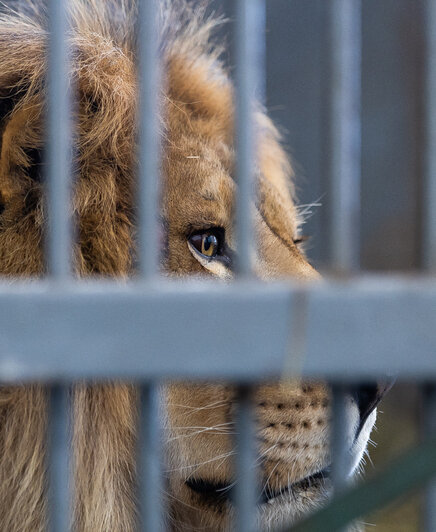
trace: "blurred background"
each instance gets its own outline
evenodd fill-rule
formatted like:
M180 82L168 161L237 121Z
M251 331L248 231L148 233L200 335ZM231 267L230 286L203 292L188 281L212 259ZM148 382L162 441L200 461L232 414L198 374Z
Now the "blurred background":
M423 0L362 0L363 38L362 71L362 163L361 204L361 268L370 272L413 273L420 267L420 185L421 163L423 67ZM302 232L310 237L307 254L316 267L322 269L327 257L326 244L328 240L326 218L329 201L325 171L326 147L323 141L327 117L326 111L328 4L328 0L268 0L266 16L267 35L266 60L266 107L283 132L287 148L294 161L299 200L309 215ZM380 406L377 427L372 436L376 446L370 446L370 458L366 465L366 476L406 449L419 439L419 397L412 383L398 382ZM420 508L419 494L398 502L374 515L366 516L367 530L382 532L414 532L419 530ZM213 1L213 9L223 12L230 18L234 17L232 1ZM220 31L228 38L231 22ZM226 59L232 64L231 51Z

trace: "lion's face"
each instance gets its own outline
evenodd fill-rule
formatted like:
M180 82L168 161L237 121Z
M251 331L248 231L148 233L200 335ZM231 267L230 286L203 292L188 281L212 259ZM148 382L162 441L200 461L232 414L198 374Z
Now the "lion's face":
M175 102L169 110L171 128L166 146L166 219L168 223L168 270L172 273L187 275L211 275L224 281L231 279L234 256L238 253L234 236L234 194L236 186L233 169L234 153L231 144L231 93L207 84L200 71L196 79L191 69L189 87L182 86L173 97ZM254 394L257 429L259 484L259 521L262 530L291 520L324 498L329 490L329 447L330 395L327 386L318 382L283 381L260 385ZM176 530L227 530L232 512L234 410L235 389L224 384L174 383L165 388L165 397L168 416L167 439L167 464L170 504ZM260 280L291 278L302 282L317 281L320 275L311 267L298 245L298 214L288 189L286 159L277 141L275 130L264 115L259 114L258 198L253 209L254 221L253 240L259 244L255 270ZM348 407L349 474L354 471L361 459L375 418L375 410L361 426L358 399L350 395ZM198 109L185 102L195 102L195 81L203 83L202 105L218 101L226 116L206 115L210 108ZM209 342L217 342L226 331L196 331L194 322L191 327L206 350Z
M237 186L234 169L232 86L221 69L201 55L192 57L181 52L170 54L167 66L167 92L163 98L161 248L162 271L173 276L201 275L231 281L237 248L234 233L234 193ZM131 56L96 33L84 34L73 43L76 48L74 77L79 93L77 151L79 175L74 193L74 215L79 221L79 240L74 253L76 270L81 277L95 274L129 276L135 265L133 204L136 74ZM328 387L318 382L285 381L259 385L254 396L259 450L259 518L263 528L291 520L322 500L328 491L330 407ZM234 389L223 384L171 383L165 389L168 499L175 530L225 530L231 514L231 488L233 481L232 452ZM29 57L24 58L19 80L16 76L16 61L8 63L8 55L13 56L16 39L3 31L1 57L0 88L6 106L0 118L1 145L0 186L4 209L0 224L0 272L9 275L37 275L43 272L42 233L45 217L42 199L43 181L42 86L34 65L41 64L44 47L38 37L26 34ZM290 189L290 167L272 123L260 110L257 114L257 199L253 207L254 229L251 237L259 246L254 268L260 282L278 278L292 278L302 282L315 281L319 277L298 247L298 217ZM375 417L376 389L367 389L365 401L360 394L350 394L347 408L350 475L361 460ZM195 322L191 329L206 350L209 342L217 342L226 331L197 331Z

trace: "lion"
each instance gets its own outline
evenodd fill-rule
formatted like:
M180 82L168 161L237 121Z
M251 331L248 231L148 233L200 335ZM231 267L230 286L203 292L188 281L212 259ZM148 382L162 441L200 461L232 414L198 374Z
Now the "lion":
M233 137L234 90L229 74L220 59L220 47L212 37L219 19L204 15L205 10L186 0L162 0L160 48L166 83L161 91L162 187L160 266L163 274L178 277L190 275L205 276L227 281L233 277L236 250L234 230L235 152ZM72 209L79 226L74 247L74 266L77 277L106 276L124 279L136 274L134 201L137 98L137 71L135 65L135 2L124 0L73 0L70 5L71 25L69 40L72 51L71 78L77 93L74 140L76 176ZM11 279L44 276L43 230L46 219L44 200L44 163L45 57L47 50L47 27L43 8L35 0L27 2L26 14L10 11L0 17L0 272ZM167 522L168 530L228 531L232 515L231 488L233 483L232 440L235 391L231 385L211 383L166 383L161 392L165 413L165 458ZM258 385L254 394L259 461L258 525L263 531L291 523L323 502L329 493L329 439L330 397L326 383L283 381ZM75 492L71 528L78 532L132 532L137 525L135 454L137 440L138 394L134 385L120 382L92 383L77 383L71 389ZM43 532L47 522L46 435L47 397L44 385L24 383L0 388L0 530L11 532ZM277 129L259 105L255 113L257 139L255 225L253 236L259 248L254 270L260 281L289 277L302 283L320 278L302 250L292 168ZM355 387L347 397L348 472L351 477L361 461L376 417L376 406L382 395L380 385ZM198 340L206 345L225 331L198 331Z

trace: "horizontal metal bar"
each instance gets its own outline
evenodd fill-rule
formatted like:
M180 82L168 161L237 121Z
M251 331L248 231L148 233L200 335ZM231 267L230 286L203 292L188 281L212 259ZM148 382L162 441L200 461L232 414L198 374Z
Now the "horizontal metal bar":
M295 526L284 529L294 532L334 532L358 518L386 505L402 495L425 485L436 473L436 439L432 438L407 452L383 469L379 471L369 480L346 491L338 496L327 506Z
M411 378L436 379L436 279L424 278L420 281L385 278L369 278L350 282L321 282L304 287L300 284L247 282L229 285L203 282L179 283L163 282L141 287L128 284L91 283L69 284L65 288L41 282L0 286L0 379L7 382L28 379L125 378L210 378L248 381L282 376L285 367L297 367L303 376L353 381L395 374ZM294 303L304 290L306 299L306 331L299 331L297 351L293 349L291 333L298 308ZM204 330L219 337L219 341L203 343Z

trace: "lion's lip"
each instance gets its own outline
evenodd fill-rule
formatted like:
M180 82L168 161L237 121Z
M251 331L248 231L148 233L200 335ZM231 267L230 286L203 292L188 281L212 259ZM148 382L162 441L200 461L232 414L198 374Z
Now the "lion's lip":
M292 484L283 486L277 490L263 489L259 500L259 504L263 504L268 503L285 494L294 492L297 490L306 490L325 481L330 476L330 468L327 467Z
M234 491L234 483L216 482L211 482L203 479L193 478L188 478L185 483L191 490L200 495L207 501L214 502L224 502L231 501ZM330 472L330 468L326 468L291 484L283 486L275 490L268 488L264 488L260 493L257 501L259 505L269 503L279 497L300 489L304 490L324 481L329 477Z

